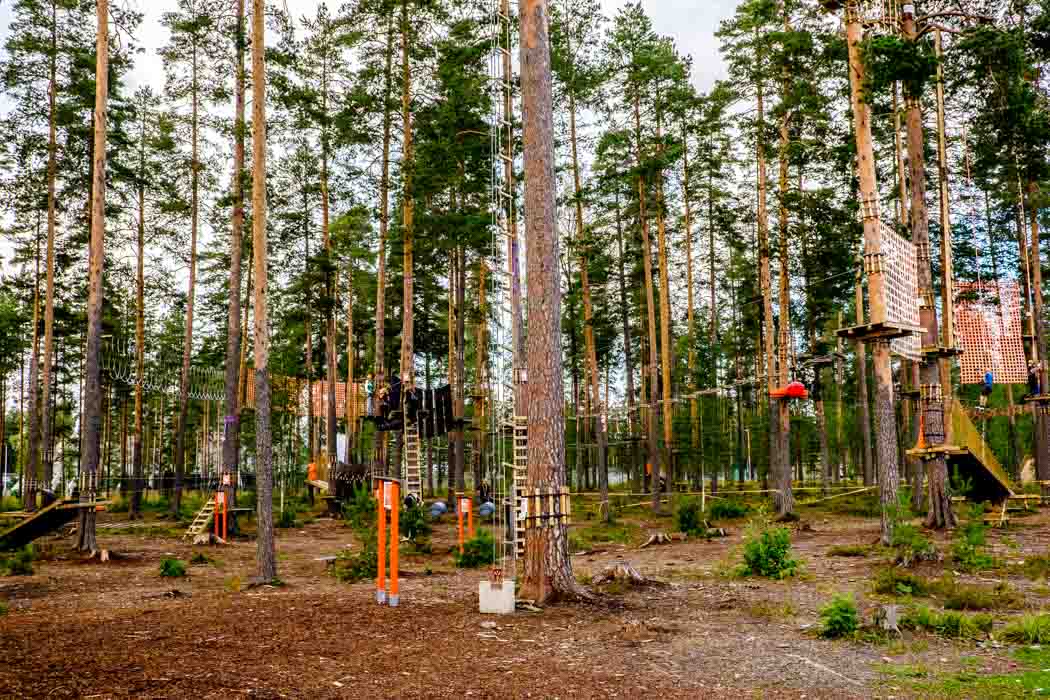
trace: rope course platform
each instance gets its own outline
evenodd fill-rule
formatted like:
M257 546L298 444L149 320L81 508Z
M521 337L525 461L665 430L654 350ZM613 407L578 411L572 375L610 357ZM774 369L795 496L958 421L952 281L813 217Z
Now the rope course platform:
M18 549L64 526L74 519L82 509L104 509L110 502L93 500L82 502L72 499L62 499L55 502L38 511L24 514L22 520L6 530L0 532L0 551Z

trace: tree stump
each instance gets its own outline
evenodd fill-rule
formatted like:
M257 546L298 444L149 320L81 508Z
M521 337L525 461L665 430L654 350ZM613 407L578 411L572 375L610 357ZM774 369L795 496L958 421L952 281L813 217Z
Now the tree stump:
M639 548L644 548L654 544L670 544L672 540L665 532L658 532L651 535L646 542L642 544Z
M623 582L633 586L640 586L653 585L654 581L643 576L628 562L623 560L619 560L603 569L602 572L592 581L596 585L601 585L614 582Z

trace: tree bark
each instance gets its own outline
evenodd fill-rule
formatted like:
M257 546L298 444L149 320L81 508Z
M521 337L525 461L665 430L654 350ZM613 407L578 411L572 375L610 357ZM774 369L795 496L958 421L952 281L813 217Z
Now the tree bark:
M693 281L694 273L693 254L692 219L690 188L689 149L688 132L686 123L683 119L682 128L684 222L685 230L686 256L687 310L687 330L689 346L687 363L689 376L687 384L690 392L690 424L691 428L690 445L690 464L695 460L700 447L699 410L696 394L697 390L696 373L696 344ZM714 351L714 343L712 338L711 351ZM712 305L712 319L714 316L714 310Z
M662 405L661 410L664 441L664 470L669 482L673 482L674 470L673 410L672 395L671 323L670 306L669 273L665 218L664 177L662 167L656 172L656 195L658 247L658 262L660 277L660 325L662 396ZM657 127L658 157L661 161L664 154L662 120L662 105L658 104L656 117ZM659 511L659 494L654 501L654 512Z
M524 0L521 4L521 79L525 116L524 129L526 198L527 272L531 292L528 297L529 334L527 340L529 425L527 491L545 493L560 492L565 482L565 446L561 338L561 294L558 276L560 245L555 226L554 132L547 0ZM526 528L524 579L520 597L543 603L557 597L581 595L582 591L574 578L568 544L568 526L563 520L542 528Z
M87 331L85 344L83 440L81 454L81 476L80 504L94 503L96 493L99 462L99 444L102 415L101 410L102 390L100 378L100 348L101 344L105 223L107 114L108 94L108 43L109 5L108 0L96 0L97 25L96 44L96 90L94 116L91 221L87 315ZM97 550L94 507L82 507L79 512L78 537L78 549L83 552Z
M236 0L235 7L236 14L235 57L236 64L235 81L234 172L232 187L233 211L230 240L230 257L228 327L225 366L225 393L226 407L224 421L222 481L228 476L230 484L223 488L227 502L235 506L236 476L239 470L240 410L239 392L242 333L240 304L244 213L244 195L243 186L245 151L245 74L244 57L246 42L244 19L244 0Z
M325 274L326 292L329 301L326 312L326 353L327 359L326 380L326 416L327 420L326 441L329 468L334 469L337 463L337 439L336 392L337 370L336 337L336 286L332 256L333 250L330 234L330 204L328 174L328 166L330 155L330 148L328 128L328 93L329 89L328 62L327 50L322 60L322 80L321 84L322 114L323 121L321 139L322 151L320 181L322 212L322 237L329 264ZM331 32L331 25L326 25L324 31Z
M779 122L779 191L778 212L779 234L779 289L778 384L785 388L789 381L789 348L791 343L790 326L790 281L788 265L788 246L789 224L786 198L789 184L790 111L785 110ZM792 472L790 456L790 409L788 399L782 398L777 401L778 427L778 436L780 443L776 498L778 515L782 518L794 512L794 498L792 488ZM791 77L786 66L782 70L782 99L786 100L791 87ZM784 30L787 34L791 29L785 3L784 14Z
M257 536L257 571L260 581L273 581L277 576L273 521L273 470L270 420L271 416L270 378L268 372L269 338L267 297L268 279L267 269L266 190L266 114L264 0L253 0L252 24L253 110L253 241L255 276L254 322L256 410Z
M53 3L51 9L51 47L49 59L49 129L47 174L48 184L47 202L48 212L47 216L46 291L44 309L44 333L45 337L42 368L40 432L46 458L43 467L44 489L43 504L47 505L49 501L47 494L53 485L53 462L50 450L46 447L51 445L51 388L54 351L55 242L56 230L56 184L57 138L56 134L57 52L57 3Z
M627 419L629 432L632 437L637 435L634 371L631 336L626 285L625 254L618 187L615 195L617 240L618 248L618 275L621 318L623 334L625 365L626 399L628 412ZM629 471L633 474L638 465L639 458L637 441L632 443L633 462Z
M402 179L403 279L403 303L402 336L400 369L403 385L402 398L414 384L413 264L414 208L413 173L414 167L411 101L411 73L409 59L409 38L408 0L402 0L401 12L402 56L402 112L403 130L402 153Z
M377 287L375 329L375 386L378 393L378 388L384 386L385 378L385 324L386 244L389 227L390 155L390 148L392 136L392 111L390 107L390 95L392 87L394 39L392 12L388 20L387 36L386 59L384 77L384 105L383 128L382 169L380 184L380 221L377 260Z

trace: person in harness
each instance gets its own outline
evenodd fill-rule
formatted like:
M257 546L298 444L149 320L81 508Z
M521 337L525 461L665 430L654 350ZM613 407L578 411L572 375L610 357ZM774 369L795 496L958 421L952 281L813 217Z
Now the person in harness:
M993 372L989 370L985 373L979 400L979 405L981 409L985 409L987 404L988 398L991 394L993 390L994 380Z

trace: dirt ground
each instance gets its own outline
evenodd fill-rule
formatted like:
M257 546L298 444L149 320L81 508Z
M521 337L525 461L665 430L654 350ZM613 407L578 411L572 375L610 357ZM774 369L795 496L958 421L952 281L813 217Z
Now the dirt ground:
M885 555L851 558L828 557L825 550L836 544L872 544L878 538L878 520L803 509L803 526L794 534L794 551L803 564L802 574L784 582L728 577L724 572L738 562L745 520L728 522L726 538L678 542L641 549L636 544L596 544L573 559L574 570L584 582L620 557L669 585L607 593L599 605L562 605L505 617L481 616L477 610L477 583L487 574L479 570L455 570L449 553L456 522L447 516L435 532L433 554L402 556L401 608L393 609L375 604L374 583L344 584L329 574L320 558L360 546L343 522L322 518L300 528L277 531L278 568L283 587L250 587L256 544L247 538L224 546L192 547L174 534L143 527L108 527L122 522L121 514L100 515L99 545L125 557L104 563L82 560L71 552L72 538L59 536L37 543L44 554L31 576L0 578L0 598L10 610L0 618L0 697L68 698L279 698L463 697L538 698L899 698L924 696L886 669L923 667L932 673L968 667L1001 674L1013 664L1008 647L974 642L957 642L911 632L890 643L821 640L819 610L835 593L852 592L866 615L880 602L871 592L871 574L886 563ZM990 533L991 550L1006 561L1048 551L1050 515L1044 511L1007 530ZM159 563L168 556L188 562L196 551L204 551L215 563L189 566L186 579L160 578ZM1012 577L1031 610L1044 608L1050 588ZM669 521L626 517L642 540L649 532L673 529ZM1002 580L1002 573L959 579ZM949 547L944 536L933 535L942 551Z

